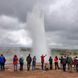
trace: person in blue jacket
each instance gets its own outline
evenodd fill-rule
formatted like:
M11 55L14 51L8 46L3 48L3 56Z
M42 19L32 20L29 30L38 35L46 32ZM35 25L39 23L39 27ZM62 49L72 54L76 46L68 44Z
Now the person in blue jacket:
M6 60L4 56L3 55L2 53L0 56L0 68L1 70L5 70L5 64Z
M1 69L1 54L0 56L0 71Z
M35 70L36 66L36 57L35 55L32 59L32 70Z

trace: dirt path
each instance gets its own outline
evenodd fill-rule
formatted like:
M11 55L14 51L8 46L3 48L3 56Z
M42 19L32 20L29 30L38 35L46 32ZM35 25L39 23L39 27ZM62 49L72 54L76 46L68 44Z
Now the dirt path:
M64 72L60 70L53 70L49 71L51 70L47 71L38 70L34 71L25 71L27 70L22 71L18 71L14 72L13 70L8 70L4 71L0 71L0 78L78 78L78 73L74 72L73 73L65 72Z

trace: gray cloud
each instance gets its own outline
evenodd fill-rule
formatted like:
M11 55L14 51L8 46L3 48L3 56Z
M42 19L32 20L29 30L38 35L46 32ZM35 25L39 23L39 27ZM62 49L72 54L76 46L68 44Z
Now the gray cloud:
M14 45L14 44L17 45L14 43L18 43L18 45L21 45L23 43L20 39L22 37L23 38L27 32L25 32L25 30L25 29L28 30L25 26L26 26L26 17L28 12L32 11L32 7L37 3L40 3L41 8L42 7L45 17L45 28L47 36L48 44L49 42L50 47L67 48L78 48L78 25L77 27L78 23L78 7L77 3L78 5L78 0L0 0L0 33L1 39L0 37L0 42L3 42L4 44L8 44L9 45L8 43L10 43ZM12 39L17 36L12 32L15 32L18 36L17 31L20 31L19 33L19 36L21 33L23 34L21 35L20 38L17 38L17 40ZM26 38L27 39L29 40L29 45L31 45L31 39L29 39L29 35L27 35ZM6 33L4 34L6 35L2 36L3 34L1 33ZM6 34L9 33L10 37ZM28 45L27 41L25 41L27 44ZM24 31L22 31L20 30L24 30ZM24 33L23 33L22 32L24 32ZM3 43L0 43L1 44Z
M0 18L0 28L3 29L7 30L5 29L10 30L18 30L24 28L26 25L26 23L23 23L18 20L18 18L11 17L9 16L1 15Z
M1 15L0 18L0 47L6 46L11 47L12 47L16 46L14 47L19 46L25 46L30 47L32 43L32 41L29 36L28 31L24 28L26 28L26 23L21 22L17 19L19 18L10 17L10 16Z

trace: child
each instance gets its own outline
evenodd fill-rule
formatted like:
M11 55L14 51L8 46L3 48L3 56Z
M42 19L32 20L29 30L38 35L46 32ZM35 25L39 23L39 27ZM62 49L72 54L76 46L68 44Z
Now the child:
M49 64L45 63L45 71L49 70L48 65Z

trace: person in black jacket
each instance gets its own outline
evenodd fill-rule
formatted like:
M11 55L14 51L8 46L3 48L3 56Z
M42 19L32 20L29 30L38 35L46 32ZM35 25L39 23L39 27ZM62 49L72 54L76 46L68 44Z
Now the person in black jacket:
M63 71L66 71L66 69L67 57L65 56L64 55L62 63L63 65Z
M29 72L30 68L30 67L32 59L30 55L31 54L29 54L26 59L27 63L27 69Z
M24 59L22 55L19 60L20 67L20 71L23 71Z

